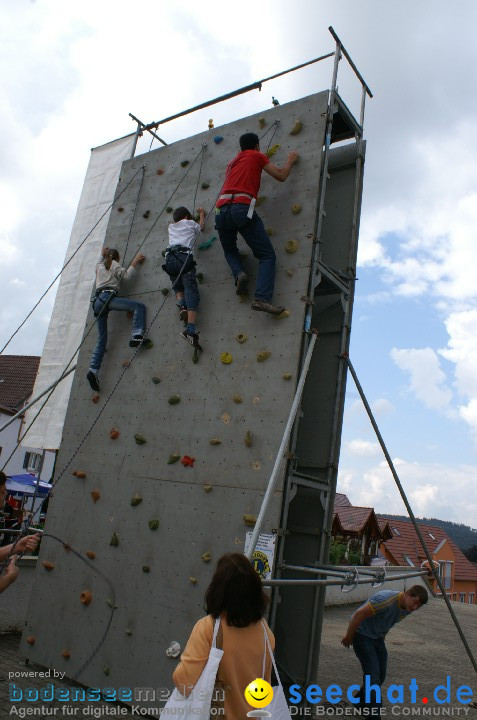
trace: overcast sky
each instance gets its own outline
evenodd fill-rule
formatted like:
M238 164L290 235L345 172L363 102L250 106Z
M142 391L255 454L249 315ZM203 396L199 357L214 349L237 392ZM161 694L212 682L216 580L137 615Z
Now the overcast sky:
M61 0L3 0L0 6L0 282L2 289L0 340L2 347L62 265L91 149L134 130L129 111L148 123L335 49L327 26L333 25L375 95L367 104L365 134L368 142L351 357L416 513L477 526L477 179L475 137L477 110L477 4L472 0L350 0L242 1L238 6L210 0L205 5L189 0L136 5L103 0L72 3ZM355 505L373 505L378 512L404 513L404 508L349 377L339 487ZM265 85L264 89L160 129L167 142L205 130L211 115L217 125L270 106L272 94L283 103L330 87L331 60ZM8 353L41 354L54 297L52 292L7 349ZM357 113L358 86L342 62L339 91Z

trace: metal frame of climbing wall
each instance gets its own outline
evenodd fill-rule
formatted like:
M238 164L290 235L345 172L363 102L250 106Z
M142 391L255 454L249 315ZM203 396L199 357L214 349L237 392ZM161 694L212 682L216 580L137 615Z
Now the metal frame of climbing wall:
M349 341L362 171L362 122L356 122L335 90L337 67L343 48L337 37L332 89L210 130L124 162L104 243L117 248L126 265L139 246L148 259L125 294L147 304L151 349L128 350L130 323L122 313L110 314L108 351L100 375L102 391L98 402L93 402L85 378L96 333L89 335L94 319L90 312L79 357L56 468L55 483L22 645L24 655L89 685L121 687L168 686L174 665L167 651L174 640L183 647L193 624L202 614L203 595L215 560L225 551L244 551L246 532L257 516L284 428L312 325L321 333L302 402L303 417L295 424L288 467L282 472L265 517L264 531L279 535L278 576L286 574L282 564L309 564L327 557L344 393L343 356ZM288 308L280 319L251 311L250 300L239 301L209 216L196 256L201 275L199 321L204 352L197 364L182 338L168 278L161 270L171 208L180 205L214 207L227 162L237 153L240 134L255 130L281 166L289 150L297 149L301 157L285 184L263 177L258 206L278 255L274 301ZM276 628L283 667L291 659L295 676L309 677L316 665L322 593L303 594L300 627L295 628L296 590L275 593L271 618ZM256 263L243 243L244 262L253 287ZM331 151L331 143L355 137L356 143ZM302 672L301 659L306 645L307 665ZM299 658L294 637L303 640ZM339 241L333 236L340 221ZM303 538L313 538L310 548Z

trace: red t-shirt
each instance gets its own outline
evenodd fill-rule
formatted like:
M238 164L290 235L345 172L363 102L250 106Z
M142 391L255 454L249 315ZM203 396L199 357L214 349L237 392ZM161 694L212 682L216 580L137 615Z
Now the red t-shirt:
M225 194L236 194L240 192L245 192L256 198L259 192L262 170L270 161L266 155L256 150L246 150L241 152L227 165L225 180L220 195ZM250 199L242 196L237 196L231 201L235 203L250 204ZM230 198L217 201L217 208L230 202Z

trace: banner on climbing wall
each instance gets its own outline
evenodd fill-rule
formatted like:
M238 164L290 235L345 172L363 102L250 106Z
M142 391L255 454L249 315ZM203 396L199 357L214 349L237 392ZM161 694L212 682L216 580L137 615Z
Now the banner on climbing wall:
M275 556L276 540L276 535L272 534L259 534L252 559L252 563L255 569L260 576L262 580L271 579ZM244 551L244 554L247 555L249 550L253 532L247 532Z
M84 244L62 273L49 325L48 331L32 396L37 396L57 380L73 358L70 368L76 360L73 355L82 341L94 279L95 260L103 245L109 219L110 211L97 223L113 201L123 160L131 157L136 136L133 134L92 149L90 158L65 258L65 264L84 241ZM21 444L26 446L53 450L59 448L74 374L72 373L58 385L42 411L40 422L34 424ZM27 427L35 417L42 402L27 411L25 423Z

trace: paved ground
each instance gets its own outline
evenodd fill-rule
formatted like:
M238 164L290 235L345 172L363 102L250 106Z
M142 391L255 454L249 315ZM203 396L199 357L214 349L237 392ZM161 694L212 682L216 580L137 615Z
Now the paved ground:
M413 716L426 714L436 716L436 711L442 716L477 718L477 707L464 706L456 701L456 689L462 685L468 685L474 690L474 699L477 700L477 675L474 671L443 601L431 600L429 604L394 628L388 636L389 664L385 691L392 684L403 685L405 689L405 704L400 707L384 702L388 717ZM130 718L134 717L128 708L100 702L94 704L95 712L84 713L78 707L76 714L63 711L64 703L56 702L45 704L21 702L13 703L8 698L8 673L18 671L42 672L46 669L33 664L25 665L25 660L18 653L19 635L1 635L0 640L0 720L12 717L24 717L22 709L43 709L43 714L35 713L35 717L100 717L115 717ZM352 650L347 650L339 644L349 617L356 606L326 608L325 614L318 683L322 689L336 683L343 689L354 683L360 683L360 667ZM475 657L477 657L477 606L454 604L455 610ZM446 684L448 675L451 679L451 704L438 705L432 697L435 686ZM47 681L42 677L14 679L17 688L43 687ZM417 705L411 705L408 685L413 677L418 682ZM333 710L325 705L321 706L321 715ZM422 697L428 697L428 704L423 704ZM62 684L73 685L65 680Z

